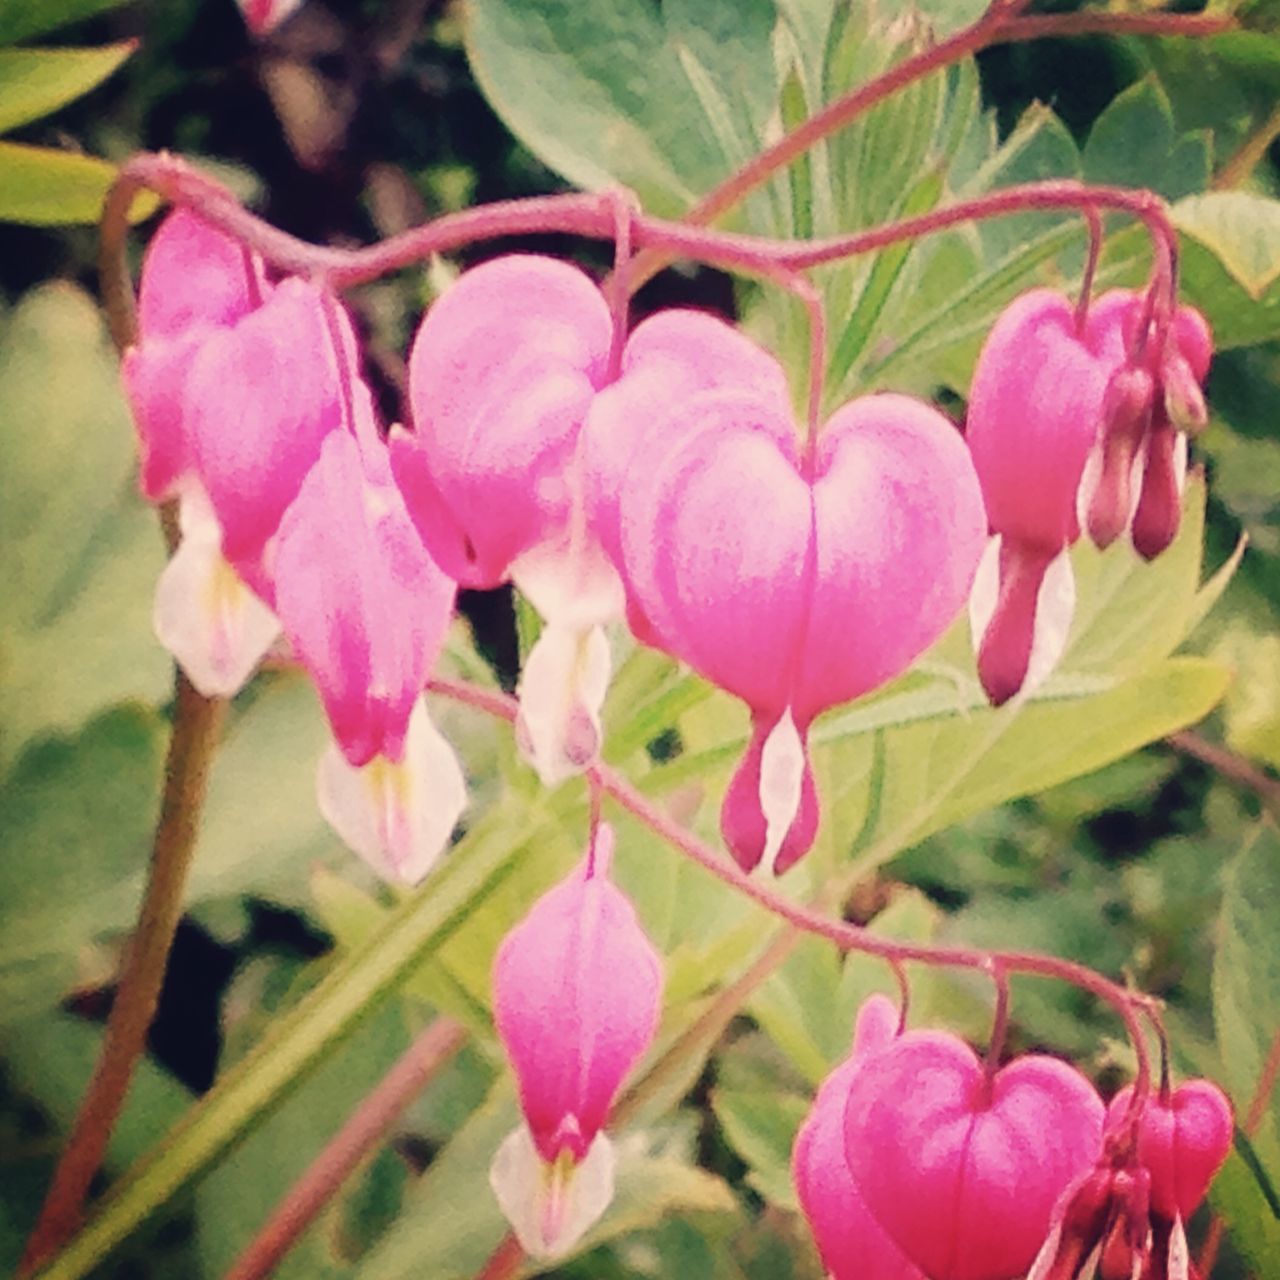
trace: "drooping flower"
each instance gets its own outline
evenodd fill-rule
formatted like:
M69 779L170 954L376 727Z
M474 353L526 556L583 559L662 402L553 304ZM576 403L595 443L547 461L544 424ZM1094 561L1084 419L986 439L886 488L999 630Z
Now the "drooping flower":
M320 691L335 739L319 765L319 806L327 819L349 845L385 877L411 884L419 882L445 847L466 799L465 782L453 750L430 722L422 691L444 643L457 587L429 558L410 522L397 491L366 462L352 433L333 431L284 516L276 541L273 559L276 606L287 637Z
M968 592L987 524L976 479L961 437L941 414L905 396L886 394L857 399L836 412L819 437L811 475L806 473L792 414L768 394L713 390L690 398L682 408L680 437L646 453L647 468L624 490L620 502L621 538L627 583L656 643L752 708L752 740L722 807L721 830L740 865L784 871L809 848L817 826L817 804L805 743L810 724L821 711L874 689L903 671L953 621Z
M1065 1190L1096 1163L1102 1146L1104 1107L1089 1081L1065 1062L1039 1055L1022 1056L988 1076L973 1049L953 1035L934 1031L912 1031L870 1058L851 1081L846 1110L846 1154L853 1177L870 1211L894 1242L932 1280L1014 1280L1025 1275L1045 1238L1054 1208Z
M542 897L502 943L495 960L493 979L495 1025L517 1079L524 1122L500 1147L491 1170L491 1184L525 1251L540 1257L562 1256L603 1213L613 1195L613 1147L602 1131L621 1083L651 1045L661 1008L662 962L641 928L631 904L608 877L613 847L613 830L601 824L588 855L569 877Z
M797 1136L792 1158L794 1181L802 1209L814 1235L825 1269L834 1280L924 1280L923 1274L890 1239L868 1209L849 1169L845 1153L845 1114L851 1081L868 1058L892 1042L898 1030L899 1012L887 998L875 994L859 1009L851 1055L822 1083L811 1110Z

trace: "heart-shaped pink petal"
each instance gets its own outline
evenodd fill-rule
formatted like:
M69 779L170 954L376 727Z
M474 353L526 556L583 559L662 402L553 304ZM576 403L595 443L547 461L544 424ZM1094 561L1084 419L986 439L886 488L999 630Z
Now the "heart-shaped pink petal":
M1190 1080L1174 1090L1166 1107L1158 1098L1149 1098L1143 1110L1138 1135L1138 1159L1151 1173L1151 1205L1154 1213L1168 1221L1180 1216L1185 1222L1203 1200L1210 1183L1230 1152L1235 1130L1231 1105L1222 1090L1209 1080ZM1132 1089L1128 1086L1113 1099L1106 1114L1108 1129L1119 1127L1127 1116Z
M1100 1153L1104 1108L1089 1082L1071 1066L1052 1058L1032 1055L1015 1060L988 1079L976 1054L958 1038L939 1031L910 1032L868 1061L851 1083L845 1118L846 1156L865 1203L896 1244L933 1280L1012 1280L1025 1274L1046 1235L1054 1205L1071 1182L1093 1165Z

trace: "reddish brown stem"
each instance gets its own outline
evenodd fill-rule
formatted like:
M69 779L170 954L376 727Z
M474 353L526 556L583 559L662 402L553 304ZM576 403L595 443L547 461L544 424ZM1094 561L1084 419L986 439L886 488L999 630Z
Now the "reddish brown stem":
M277 1265L362 1161L383 1141L398 1117L466 1042L465 1028L450 1018L440 1017L427 1025L378 1085L363 1100L277 1206L261 1229L228 1270L224 1280L261 1280L272 1273Z

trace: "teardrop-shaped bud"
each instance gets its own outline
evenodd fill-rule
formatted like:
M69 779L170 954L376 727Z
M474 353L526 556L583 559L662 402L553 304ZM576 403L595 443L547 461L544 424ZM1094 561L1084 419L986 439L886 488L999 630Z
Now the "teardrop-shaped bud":
M1151 420L1155 386L1154 379L1146 368L1125 365L1116 371L1109 382L1104 402L1097 477L1087 503L1087 530L1091 539L1100 549L1109 546L1130 525L1134 504L1132 481L1136 459Z
M1187 436L1166 422L1154 426L1148 435L1139 501L1134 512L1131 532L1134 548L1144 559L1151 560L1168 548L1176 538L1181 519L1181 504L1187 465Z

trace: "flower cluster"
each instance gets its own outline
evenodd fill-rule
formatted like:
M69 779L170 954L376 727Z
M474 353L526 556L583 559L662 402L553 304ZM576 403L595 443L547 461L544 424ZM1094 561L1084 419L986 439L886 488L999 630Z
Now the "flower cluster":
M1024 1055L993 1071L959 1038L939 1031L900 1031L898 1012L886 998L875 995L859 1012L852 1055L823 1084L796 1141L793 1158L796 1188L828 1272L837 1280L1070 1280L1095 1273L1107 1280L1186 1280L1190 1274L1183 1226L1230 1149L1233 1117L1224 1094L1208 1081L1195 1081L1134 1106L1131 1090L1122 1091L1106 1109L1089 1081L1072 1066L1046 1055Z
M1202 317L1158 293L1116 291L1077 307L1049 289L1024 294L997 321L977 362L964 434L933 406L893 392L862 396L802 429L782 365L727 322L693 309L661 311L628 332L618 306L580 269L544 256L508 255L464 273L421 320L408 361L408 423L381 429L344 306L322 283L270 276L257 256L189 211L178 210L156 232L143 265L138 338L123 372L141 439L143 493L179 505L181 541L156 590L155 628L197 689L230 697L275 645L308 671L334 735L317 773L320 809L344 840L386 878L416 884L444 848L467 799L460 764L430 720L423 694L444 644L458 589L515 583L545 621L520 675L517 743L546 786L554 786L599 761L613 624L680 661L746 704L753 729L721 805L721 834L742 869L783 873L811 847L820 817L807 740L814 718L903 674L969 604L979 680L997 706L1043 680L1064 648L1075 596L1067 550L1083 531L1102 546L1128 531L1140 556L1158 555L1176 535L1188 432L1201 428L1211 340ZM1101 1276L1186 1277L1184 1222L1225 1153L1232 1123L1224 1098L1207 1083L1106 1109L1087 1079L1061 1061L1031 1054L994 1070L951 1034L900 1030L896 1010L877 998L861 1010L852 1057L824 1084L795 1148L796 1187L833 1276L887 1280L1069 1280L1100 1259ZM661 1010L662 963L610 873L613 832L598 824L584 863L536 904L502 944L494 964L494 1019L517 1077L525 1123L498 1150L491 1183L527 1252L557 1257L579 1240L612 1197L614 1152L602 1131L622 1082L652 1043Z

